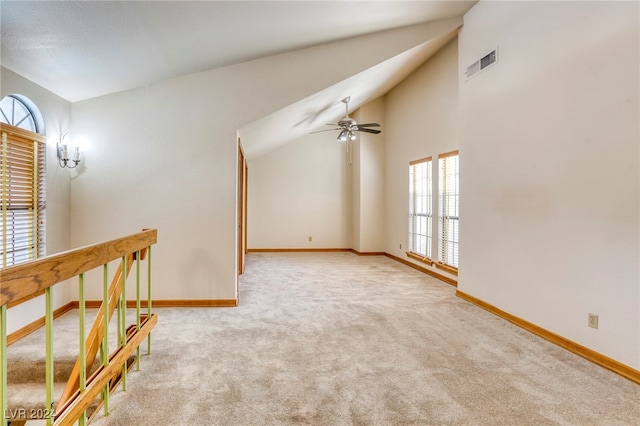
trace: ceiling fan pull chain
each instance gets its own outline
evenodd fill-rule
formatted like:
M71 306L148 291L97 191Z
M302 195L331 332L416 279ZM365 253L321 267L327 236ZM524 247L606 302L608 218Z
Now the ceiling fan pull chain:
M348 140L347 143L347 149L349 156L349 165L352 165L352 150L350 148L352 142L350 141L352 140Z

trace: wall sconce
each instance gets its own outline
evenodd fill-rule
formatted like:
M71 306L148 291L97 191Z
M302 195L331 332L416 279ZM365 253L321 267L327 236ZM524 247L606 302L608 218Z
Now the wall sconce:
M60 167L63 168L76 168L80 162L80 156L79 147L76 146L73 151L71 159L69 157L68 146L62 142L66 136L68 132L64 131L61 135L59 142L57 144L57 155ZM73 163L73 165L70 164Z

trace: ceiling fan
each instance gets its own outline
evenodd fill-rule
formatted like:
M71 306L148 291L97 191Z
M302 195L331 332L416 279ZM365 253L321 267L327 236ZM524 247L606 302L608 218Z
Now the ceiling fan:
M346 115L336 124L326 124L332 126L338 126L331 129L317 131L311 133L340 130L337 139L344 142L349 141L354 141L356 138L356 132L363 132L375 134L380 134L382 130L372 129L368 127L380 127L380 124L374 123L359 124L353 118L349 117L348 103L350 102L350 95L341 100L345 105L346 109Z

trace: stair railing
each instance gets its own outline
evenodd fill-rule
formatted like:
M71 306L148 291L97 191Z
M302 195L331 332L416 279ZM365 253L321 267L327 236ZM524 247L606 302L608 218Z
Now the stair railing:
M45 257L29 262L0 269L0 404L3 426L8 426L7 379L7 309L45 293L45 341L46 363L45 368L46 408L43 412L47 425L71 425L77 422L82 426L87 422L86 410L99 396L107 416L109 411L109 395L120 381L125 391L128 359L135 351L137 370L140 365L140 345L147 338L147 353L151 351L151 330L157 322L157 315L151 313L151 246L157 242L157 230L143 230L142 232L114 240ZM53 338L53 286L77 276L79 281L79 305L80 344L79 357L63 393L56 406L54 401ZM103 267L103 301L90 333L85 337L85 272ZM134 263L136 264L136 324L126 328L126 278ZM147 314L141 314L141 298L140 261L147 259ZM118 347L109 355L108 325L115 310L117 314L117 335ZM108 262L122 260L112 282L108 286ZM88 378L98 350L100 354L100 367Z

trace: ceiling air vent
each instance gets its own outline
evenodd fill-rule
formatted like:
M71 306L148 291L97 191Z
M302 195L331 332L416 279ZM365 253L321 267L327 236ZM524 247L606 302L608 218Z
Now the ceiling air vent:
M496 48L469 66L467 68L465 75L467 80L497 62L497 48Z

